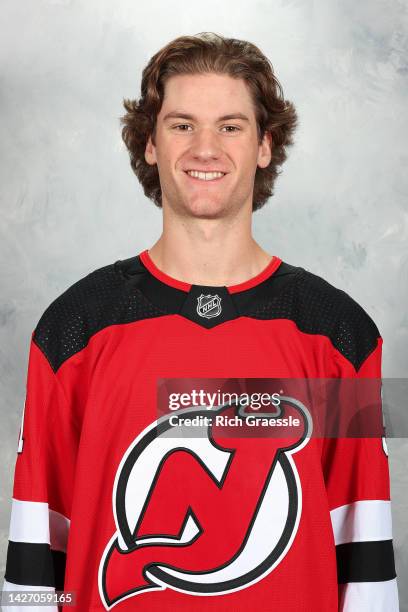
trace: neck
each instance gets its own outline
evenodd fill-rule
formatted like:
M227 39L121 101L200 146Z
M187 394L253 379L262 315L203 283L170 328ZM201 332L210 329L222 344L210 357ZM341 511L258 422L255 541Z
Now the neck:
M241 219L236 216L232 219L184 218L182 222L173 222L170 216L163 214L163 230L161 236L149 250L149 254L154 264L163 272L176 279L192 284L214 286L227 286L241 283L259 274L271 261L271 257L254 239L251 232L252 213Z

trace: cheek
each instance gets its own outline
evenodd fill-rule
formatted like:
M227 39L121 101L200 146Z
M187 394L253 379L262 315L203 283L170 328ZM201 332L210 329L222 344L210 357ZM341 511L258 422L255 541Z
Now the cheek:
M173 172L178 166L182 157L183 153L183 149L179 146L178 147L173 143L171 143L171 146L164 146L162 150L161 149L161 154L157 153L158 165L162 167L163 171L169 172Z
M241 176L241 180L245 180L252 181L256 171L257 163L257 155L252 152L248 151L237 161L237 166L239 169L239 173Z
M233 161L236 167L239 169L241 168L247 170L257 164L258 151L258 147L254 146L252 142L244 141L240 142L231 142L226 150L228 154Z
M170 173L171 169L171 158L168 153L168 149L164 149L165 153L161 152L160 150L156 150L157 165L158 167L159 172L163 175L167 175Z

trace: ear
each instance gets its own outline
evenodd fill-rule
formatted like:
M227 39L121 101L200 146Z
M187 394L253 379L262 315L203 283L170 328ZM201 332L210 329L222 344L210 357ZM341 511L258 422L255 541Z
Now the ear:
M271 161L272 157L272 146L273 146L271 133L267 130L264 135L263 139L259 147L257 164L260 168L264 168L268 166Z
M146 162L150 165L154 165L157 161L156 154L156 149L152 142L151 135L149 135L146 145L145 152L145 158Z

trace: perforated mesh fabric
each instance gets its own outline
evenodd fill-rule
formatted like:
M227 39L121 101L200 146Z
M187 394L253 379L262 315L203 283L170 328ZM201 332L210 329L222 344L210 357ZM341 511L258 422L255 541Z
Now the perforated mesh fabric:
M55 372L66 359L84 348L95 333L110 325L128 323L178 312L187 294L163 284L156 283L157 292L163 289L160 301L153 305L154 295L149 300L143 293L143 281L149 273L140 265L137 257L116 262L95 270L72 285L48 306L41 317L34 332L34 340L46 356ZM302 332L323 335L329 338L335 348L358 369L366 358L375 347L380 334L374 322L361 306L345 292L335 287L320 277L298 267L283 263L283 277L273 275L261 285L241 294L234 294L238 315L262 319L288 319L294 322Z
M84 348L95 333L110 325L127 323L142 319L152 318L167 314L149 302L133 283L126 283L114 264L110 264L92 272L72 285L49 305L41 317L34 332L34 340L46 356L54 371L67 359Z
M327 336L335 348L358 369L377 344L377 340L380 334L376 324L361 306L345 292L335 287L322 278L298 267L299 272L294 275L294 282L287 284L284 290L277 295L268 297L264 296L252 305L248 305L245 315L260 319L276 319L281 318L293 320L302 332Z

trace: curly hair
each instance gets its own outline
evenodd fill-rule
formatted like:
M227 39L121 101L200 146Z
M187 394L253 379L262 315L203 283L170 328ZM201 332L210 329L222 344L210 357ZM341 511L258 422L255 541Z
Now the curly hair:
M180 36L166 45L153 56L143 71L141 85L141 96L139 100L124 99L123 104L127 112L120 120L123 125L122 138L128 150L132 169L142 186L145 195L161 208L163 203L157 165L149 165L145 159L145 147L150 135L155 146L156 122L164 97L164 87L167 80L173 75L215 73L228 75L234 78L244 79L248 86L254 105L259 143L261 143L266 130L271 133L273 146L271 163L265 168L257 168L254 181L253 200L253 211L260 209L273 194L273 187L281 166L287 157L287 147L293 144L293 135L298 122L296 110L292 102L284 99L282 88L274 73L272 65L257 46L244 40L223 37L212 32L202 32L194 36Z

